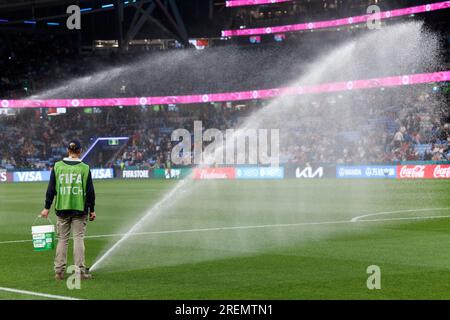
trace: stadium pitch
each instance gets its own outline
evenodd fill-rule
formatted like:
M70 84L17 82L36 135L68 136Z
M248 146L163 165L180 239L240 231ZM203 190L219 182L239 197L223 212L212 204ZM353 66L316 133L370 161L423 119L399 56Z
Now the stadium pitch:
M82 282L81 289L68 290L65 282L55 282L52 271L54 251L33 252L30 231L31 225L42 206L46 185L42 183L0 184L0 249L3 255L0 270L0 299L299 299L450 299L450 242L450 184L443 180L322 180L240 181L194 181L202 192L193 193L181 211L178 206L165 212L133 237L130 244L94 273L95 280ZM174 181L150 180L96 181L98 221L89 224L86 242L87 265L92 265L96 258L121 236L121 228L134 222L154 203L173 187ZM369 290L366 283L369 276L366 268L375 264L381 269L381 290Z

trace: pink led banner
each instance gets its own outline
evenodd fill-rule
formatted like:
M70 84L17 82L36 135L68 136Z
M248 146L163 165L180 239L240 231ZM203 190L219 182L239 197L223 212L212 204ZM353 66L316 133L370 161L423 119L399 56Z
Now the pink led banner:
M226 30L222 31L222 37L237 36L245 36L267 34L281 33L305 30L310 30L327 28L362 23L366 23L369 18L374 18L387 19L395 17L404 16L412 14L416 14L425 12L441 10L450 8L450 1L437 2L439 3L422 5L418 6L381 12L373 15L368 14L340 19L305 23L271 27L255 28L232 30Z
M292 0L229 0L231 1L226 1L226 7L230 7L249 6L254 5L269 4L286 2L294 1Z
M151 97L111 98L89 99L62 99L40 100L0 100L0 106L4 108L19 108L64 107L68 108L85 107L131 106L150 105L173 104L185 104L215 102L234 101L272 98L284 95L293 95L312 94L353 90L383 87L393 87L397 86L430 83L445 82L450 81L450 71L431 73L417 74L360 80L301 86L235 92L191 95L173 96Z

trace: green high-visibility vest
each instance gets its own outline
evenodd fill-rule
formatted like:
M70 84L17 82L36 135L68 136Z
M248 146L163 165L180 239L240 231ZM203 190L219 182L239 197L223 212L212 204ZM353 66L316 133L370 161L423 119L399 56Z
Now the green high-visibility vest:
M90 169L89 166L81 162L74 165L67 164L62 161L58 161L54 167L56 182L56 197L55 208L57 211L64 210L71 210L84 211L85 209L87 181Z

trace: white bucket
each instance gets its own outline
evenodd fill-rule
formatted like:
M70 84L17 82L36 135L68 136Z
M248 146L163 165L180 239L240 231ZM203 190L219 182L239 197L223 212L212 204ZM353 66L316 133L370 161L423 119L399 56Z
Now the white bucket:
M32 232L33 246L35 251L43 251L50 250L54 248L55 236L55 225L40 225L38 226L32 226L31 230Z

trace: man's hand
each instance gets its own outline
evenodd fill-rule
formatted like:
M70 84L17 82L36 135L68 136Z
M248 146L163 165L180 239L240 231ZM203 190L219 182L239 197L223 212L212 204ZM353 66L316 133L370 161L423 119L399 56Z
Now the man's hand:
M89 221L94 221L96 217L96 213L94 212L90 212L89 215Z
M49 213L49 209L43 209L41 212L41 217L46 218L48 217Z

